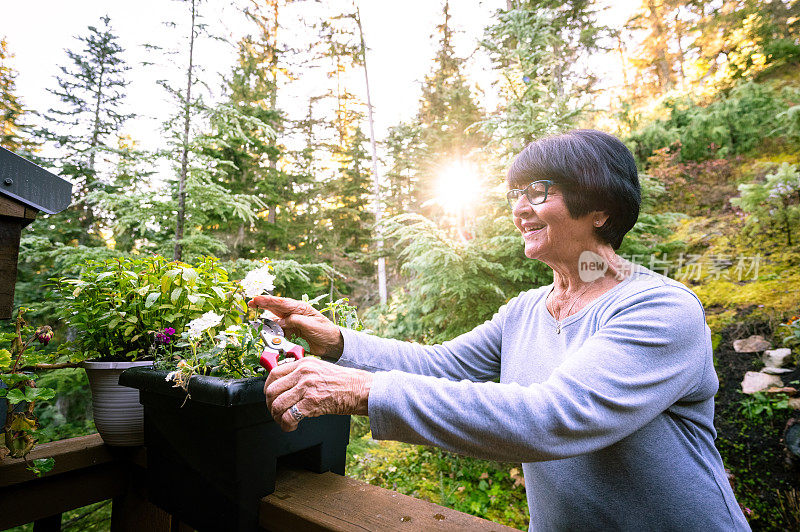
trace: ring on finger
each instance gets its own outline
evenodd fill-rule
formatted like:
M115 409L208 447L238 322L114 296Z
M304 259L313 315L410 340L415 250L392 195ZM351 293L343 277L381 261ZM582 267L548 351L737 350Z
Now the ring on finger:
M289 411L294 420L298 422L302 420L305 416L304 414L299 411L296 404L289 409Z

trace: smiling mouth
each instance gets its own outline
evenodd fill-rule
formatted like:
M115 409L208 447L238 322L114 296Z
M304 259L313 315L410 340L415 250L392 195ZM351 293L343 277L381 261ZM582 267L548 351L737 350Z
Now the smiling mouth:
M539 226L527 226L523 228L523 235L528 235L533 234L545 228L547 226L545 225L541 225Z

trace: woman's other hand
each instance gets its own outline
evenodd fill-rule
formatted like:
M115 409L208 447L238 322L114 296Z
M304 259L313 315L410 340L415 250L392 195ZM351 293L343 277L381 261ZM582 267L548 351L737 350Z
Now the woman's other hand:
M284 431L294 431L301 419L307 417L316 417L328 414L348 415L352 414L367 415L368 397L372 381L372 375L365 371L343 367L313 358L305 358L295 362L282 364L270 372L265 384L266 403L273 417ZM297 406L293 414L292 406Z
M344 342L340 331L336 325L308 303L292 299L273 296L257 296L248 302L248 307L266 309L278 316L277 324L283 328L288 339L293 335L299 336L308 342L311 354L338 358L342 354Z

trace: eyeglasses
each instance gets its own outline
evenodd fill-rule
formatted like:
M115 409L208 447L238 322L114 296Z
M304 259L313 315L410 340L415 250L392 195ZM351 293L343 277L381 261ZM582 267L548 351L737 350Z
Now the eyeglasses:
M532 205L537 205L546 201L549 189L553 184L553 182L549 180L539 180L531 183L523 189L512 189L507 192L507 200L510 207L513 210L520 196L524 194L528 202Z

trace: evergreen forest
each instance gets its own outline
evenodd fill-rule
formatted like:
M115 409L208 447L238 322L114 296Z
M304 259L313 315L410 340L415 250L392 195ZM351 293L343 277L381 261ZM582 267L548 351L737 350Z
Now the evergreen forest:
M406 61L425 64L425 75L404 87L417 99L416 109L387 124L391 102L379 94L372 53L379 43L363 5L349 0L237 0L223 25L214 0L183 0L171 3L161 34L128 42L117 35L118 20L104 14L77 19L47 86L52 107L35 109L18 81L34 66L17 60L21 45L5 34L11 21L0 17L0 145L71 181L72 203L63 213L40 216L22 231L14 306L27 308L27 322L53 327L52 353L75 337L59 316L58 278L77 278L92 261L157 255L191 264L211 258L238 278L270 261L275 271L275 295L312 299L322 310L346 299L366 329L382 336L423 343L440 343L479 326L518 293L553 281L546 265L526 258L506 200L506 171L513 157L530 141L575 128L595 128L620 137L636 157L643 193L642 215L619 249L620 256L687 284L704 303L720 384L716 405L717 445L741 506L754 530L800 530L800 458L787 451L782 437L788 422L799 417L800 307L800 2L796 0L511 0L480 3L487 15L480 32L467 31L457 22L467 2L436 1L435 17L415 20L429 35L428 48L409 46ZM529 518L521 466L454 455L436 448L372 440L368 418L353 417L346 475L524 530ZM42 443L95 432L84 371L65 369L42 374L37 383L57 390L56 398L36 402ZM760 356L735 350L732 342L759 334L774 348L792 348L780 390L744 393L741 380L765 366ZM129 103L144 83L165 102L165 112L144 139L131 126L149 112ZM111 505L103 503L64 516L65 530L108 530ZM219 70L202 51L213 44L229 49L230 64Z

